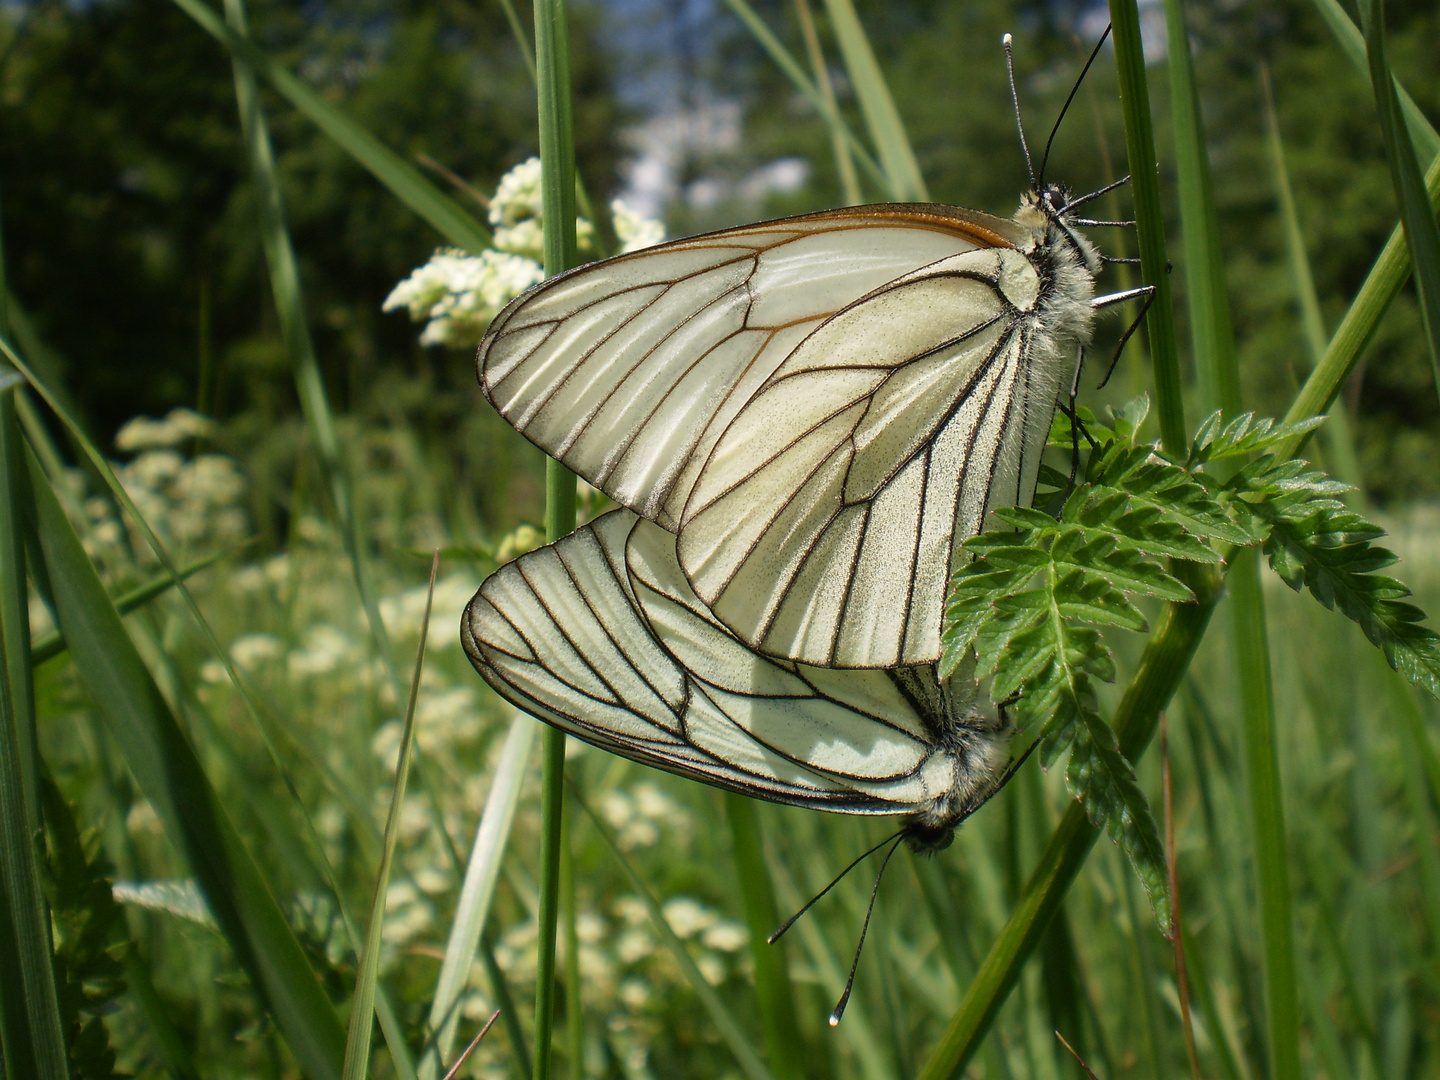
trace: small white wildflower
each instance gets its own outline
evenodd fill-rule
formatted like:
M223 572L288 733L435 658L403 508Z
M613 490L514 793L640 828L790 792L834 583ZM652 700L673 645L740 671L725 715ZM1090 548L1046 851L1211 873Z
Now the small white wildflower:
M403 734L403 722L396 719L385 722L377 729L371 741L371 748L388 775L393 775L398 766L401 739Z
M98 545L105 547L113 547L121 543L123 534L119 523L112 519L102 521L95 526L91 535Z
M260 566L249 564L235 570L229 575L228 584L233 592L243 595L258 593L264 586L266 580L264 571Z
M665 229L663 223L646 217L632 210L620 200L616 198L611 204L612 219L615 235L621 246L620 253L627 253L659 244L665 239Z
M576 919L576 931L579 941L586 944L593 945L603 940L608 928L604 919L598 913L591 911L584 911L577 914Z
M708 928L717 921L719 915L707 909L693 899L686 897L675 897L662 904L662 914L676 935L682 939L687 939Z
M230 655L237 666L248 671L253 671L264 662L277 659L285 654L284 645L279 639L269 634L258 633L245 635L235 640L230 647Z
M420 893L412 882L405 880L389 883L386 894L386 908L396 908L417 902L420 898Z
M202 501L213 506L220 506L234 502L244 495L245 481L233 459L222 455L206 454L196 458L184 466L176 478L176 496Z
M723 962L712 953L704 952L696 960L696 964L707 983L713 986L717 986L725 980L726 972Z
M633 964L654 952L655 944L649 933L637 928L624 931L617 940L615 948L617 957L625 964Z
M488 215L490 223L497 228L513 224L527 217L539 217L541 210L541 162L538 156L533 156L514 167L501 177L491 202Z
M127 422L116 435L116 447L122 451L129 453L141 450L175 446L187 439L208 436L213 432L215 422L187 408L173 409L163 420L156 421L146 417L137 417Z
M648 922L649 916L648 906L638 897L633 895L624 895L617 899L612 906L613 913L629 926L634 927L641 926Z
M264 564L263 571L265 579L275 586L281 586L289 582L291 568L289 556L285 554L279 554L271 558Z
M428 865L419 869L412 876L417 886L424 892L431 895L437 895L447 892L451 885L451 877L433 865Z
M629 851L639 848L652 846L660 840L660 833L655 824L647 820L637 818L629 823L618 835L617 842L623 851Z
M662 792L653 784L647 782L636 785L632 792L637 810L644 816L653 820L667 822L678 816L679 809L674 801Z
M108 519L111 514L111 505L107 500L97 496L93 496L85 500L84 507L87 516L93 521L99 522Z
M634 806L630 799L624 792L612 789L604 793L600 802L601 813L612 828L623 829L629 822L634 815Z
M728 919L720 919L703 932L702 941L705 946L718 952L733 953L744 947L749 939L748 931L740 924Z
M201 664L199 670L199 677L203 683L218 685L226 683L228 679L228 673L225 667L218 659L208 659Z
M124 466L120 474L121 482L133 499L141 494L155 492L169 485L179 474L184 465L184 458L177 452L170 449L154 449L146 451Z
M484 1022L495 1012L494 1007L490 1000L481 993L472 991L461 1000L460 1011L465 1018L473 1022Z
M354 661L358 656L357 646L333 627L325 624L319 624L308 629L305 634L302 649L292 651L288 659L289 669L292 675L324 675L335 671L344 664Z
M638 978L632 977L624 980L619 986L619 998L626 1007L634 1011L642 1009L650 1000L651 994L648 984Z

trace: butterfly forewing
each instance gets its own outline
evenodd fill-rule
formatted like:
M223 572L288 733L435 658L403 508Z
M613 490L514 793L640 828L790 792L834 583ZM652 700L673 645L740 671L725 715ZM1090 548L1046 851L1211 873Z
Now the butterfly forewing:
M550 547L523 556L490 577L466 610L461 636L474 663L494 689L514 704L591 742L654 766L777 801L859 813L924 812L945 799L956 785L956 760L943 741L950 714L932 668L894 672L822 670L771 660L746 647L720 625L691 591L674 557L674 537L626 510L615 510Z
M493 403L522 433L615 499L680 536L680 563L697 593L744 643L772 656L820 665L879 667L933 662L939 655L940 612L954 544L977 531L991 506L1026 501L1027 444L1048 425L1055 400L1033 403L1023 318L1040 289L1037 271L1018 249L1028 238L1011 222L945 207L879 206L809 215L677 242L589 266L536 287L501 313L480 347L481 382Z

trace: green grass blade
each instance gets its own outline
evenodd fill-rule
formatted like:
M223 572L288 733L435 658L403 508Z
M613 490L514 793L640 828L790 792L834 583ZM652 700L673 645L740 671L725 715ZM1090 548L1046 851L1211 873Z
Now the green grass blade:
M1299 1080L1299 994L1295 974L1293 918L1275 732L1274 703L1265 610L1253 551L1236 555L1227 578L1231 594L1230 611L1247 767L1250 821L1255 846L1263 952L1269 1061L1274 1080ZM1218 408L1233 416L1242 410L1239 375L1213 191L1182 0L1166 0L1172 111L1186 260L1186 282L1195 362L1202 391L1202 410L1207 413Z
M1397 224L1331 339L1324 356L1311 373L1285 415L1284 422L1298 422L1325 412L1354 368L1380 321L1411 272L1410 253L1401 227ZM1425 183L1432 211L1440 212L1440 155L1436 155L1426 174ZM1290 458L1298 453L1309 436L1302 435L1276 447L1276 455Z
M245 33L231 28L202 0L175 0L176 4L236 57L241 59L395 195L439 232L449 242L473 252L489 246L491 237L487 229L453 199L427 180L420 172L365 129L268 56Z
M670 926L648 886L624 854L607 824L584 800L572 792L572 796L583 810L635 888L646 908L654 930L677 964L748 1080L775 1080L752 1046L745 1032L704 977L683 943Z
M921 1070L919 1080L944 1080L959 1073L973 1056L1025 964L1040 941L1099 833L1088 821L1084 807L1074 802L1056 827L1006 923L980 967L963 1000ZM1198 597L1195 603L1167 604L1163 618L1147 644L1137 670L1116 711L1114 725L1122 753L1134 763L1155 733L1160 712L1168 705L1202 639L1219 595L1219 576L1209 569L1187 574L1187 583Z
M1168 41L1167 57L1181 220L1186 290L1193 355L1201 390L1203 414L1222 407L1229 415L1239 411L1240 391L1233 330L1212 180L1190 50L1190 40L1182 0L1164 0Z
M1156 289L1147 320L1156 393L1156 409L1164 447L1173 453L1184 453L1188 446L1188 430L1185 422L1174 314L1171 300L1158 169L1136 0L1109 0L1135 212L1142 280Z
M0 994L1 1031L11 1076L28 1067L39 1080L67 1080L67 1056L52 967L50 926L35 841L40 825L36 780L37 760L34 742L34 700L30 677L28 610L23 534L25 470L13 404L16 383L0 391L0 669L5 675L0 691L0 909L5 922L0 928L0 980L7 984Z
M779 40L746 0L725 0L728 5L780 69L817 110L831 131L844 139L856 161L878 187L887 191L889 186L886 174L874 157L848 125L832 100L828 100L806 74L803 68Z
M1267 70L1262 63L1260 70L1266 125L1266 141L1289 269L1304 337L1310 357L1311 370L1320 363L1325 353L1328 339L1293 192ZM1334 476L1360 490L1363 486L1363 478L1347 412L1343 407L1332 411L1320 435L1325 444L1327 461ZM1356 501L1363 503L1363 494Z
M1440 396L1440 227L1431 208L1415 146L1408 132L1386 55L1384 0L1369 0L1366 32L1371 79L1406 240L1410 250L1423 324L1427 338L1437 396Z
M929 195L902 120L851 0L826 0L826 8L846 66L847 72L886 177L889 198L895 201L929 201Z
M471 965L488 915L519 800L538 725L531 717L517 713L513 718L496 768L466 865L465 876L453 918L429 1016L429 1027L434 1033L432 1045L420 1062L419 1080L434 1080L443 1073L442 1065L453 1049L458 1021L457 1003L467 984Z
M1248 550L1236 553L1226 580L1232 598L1231 622L1241 705L1245 777L1255 856L1264 975L1270 1075L1277 1080L1300 1080L1299 989L1297 985L1292 900L1275 727L1274 702L1264 604L1260 592L1258 552Z
M403 700L404 689L369 579L353 488L342 458L339 438L311 337L299 277L297 262L286 223L284 203L266 122L260 107L250 60L237 54L232 58L236 94L252 179L259 193L261 231L275 303L306 424L317 449L320 467L351 565L352 575L377 655L385 666L397 700ZM232 28L240 35L247 32L244 0L225 0L226 17Z
M770 946L765 939L781 922L765 860L758 816L752 799L727 791L724 798L736 867L736 879L749 932L757 1003L762 1025L768 1063L777 1080L800 1080L804 1077L803 1046L796 1013L794 991L789 978L783 941Z
M381 856L371 903L369 919L359 959L355 991L352 1000L341 1080L365 1080L368 1073L387 893L394 853L399 837L399 824L414 748L415 708L419 691L439 559L438 551L432 561L425 609L420 625L420 636L407 700L397 768L384 830Z
M569 54L568 17L564 0L536 0L534 7L543 233L544 267L547 278L566 271L577 263L575 138ZM564 802L565 734L548 724L543 733L540 882L533 1069L534 1080L549 1080L554 1015L555 967ZM573 530L576 518L576 484L573 475L555 460L546 460L546 537L553 542Z
M299 943L201 767L194 750L148 671L36 460L26 456L36 544L43 557L41 588L48 594L82 680L98 706L141 791L151 803L177 849L185 856L224 934L305 1074L315 1080L339 1080L345 1034Z
M1364 78L1370 79L1369 61L1364 37L1338 0L1314 0L1316 8L1345 55ZM1425 116L1405 89L1396 82L1395 86L1400 102L1400 107L1417 153L1422 160L1431 160L1440 154L1440 134Z
M129 614L167 592L176 582L167 574L162 574L143 584L122 594L113 601L118 612L122 615ZM30 650L31 664L36 667L65 652L67 648L63 635L56 630L34 640ZM217 552L179 568L178 574L181 580L185 580L234 552L233 550Z
M816 86L826 105L828 115L839 115L832 82L808 0L795 0L796 12ZM858 205L863 201L853 154L843 132L827 122L830 133L832 148L841 185L842 196L846 205Z

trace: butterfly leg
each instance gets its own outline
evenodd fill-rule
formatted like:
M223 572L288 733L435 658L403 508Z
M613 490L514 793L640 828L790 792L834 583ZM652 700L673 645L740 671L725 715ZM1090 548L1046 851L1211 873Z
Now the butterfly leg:
M1108 382L1119 360L1125 346L1144 320L1154 299L1155 293L1154 286L1147 285L1097 298L1091 301L1093 308L1098 309L1143 296L1144 302L1137 316L1122 334L1113 357L1101 382L1096 389L1103 388Z

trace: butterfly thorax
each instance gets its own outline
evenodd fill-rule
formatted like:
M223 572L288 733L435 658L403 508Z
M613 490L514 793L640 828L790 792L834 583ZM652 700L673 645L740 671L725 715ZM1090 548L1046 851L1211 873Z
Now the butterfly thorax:
M951 841L955 827L987 801L998 790L1010 759L1009 744L1014 731L1004 709L991 704L985 685L975 684L965 671L941 686L943 717L932 720L940 746L951 762L950 786L928 806L908 819L904 834L908 846L915 852L927 853L945 849Z
M1033 316L1033 324L1038 332L1037 344L1052 346L1057 352L1068 351L1065 346L1072 343L1087 344L1092 334L1094 278L1103 264L1098 251L1077 229L1067 208L1068 196L1062 188L1050 185L1042 192L1026 192L1013 220L1029 233L1033 246L1025 254L1040 276L1040 288Z

